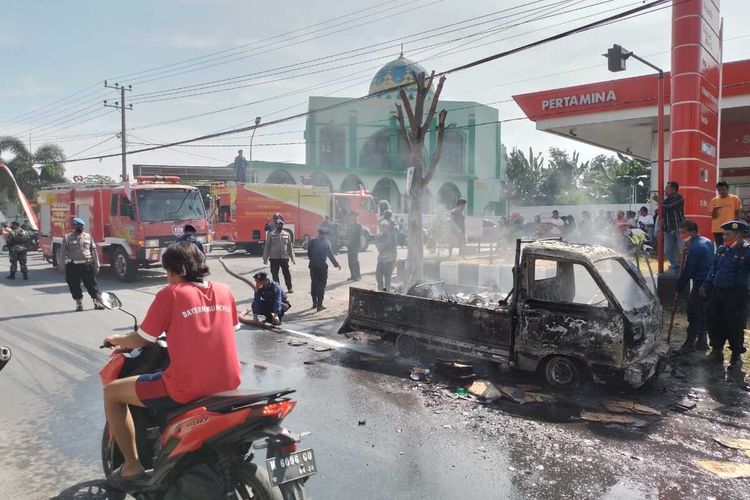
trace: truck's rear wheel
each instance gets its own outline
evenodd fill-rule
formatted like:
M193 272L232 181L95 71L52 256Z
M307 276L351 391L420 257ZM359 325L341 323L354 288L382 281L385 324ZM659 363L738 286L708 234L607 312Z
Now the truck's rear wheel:
M416 356L419 350L418 345L416 341L413 337L404 334L400 334L396 339L395 343L395 347L399 355L407 358Z
M544 373L546 381L551 387L566 388L571 388L577 386L581 380L581 371L575 360L565 356L553 356L544 364Z
M112 263L111 265L112 269L120 281L127 282L131 282L135 280L137 272L137 263L129 258L127 254L123 248L119 247L114 249L112 256Z

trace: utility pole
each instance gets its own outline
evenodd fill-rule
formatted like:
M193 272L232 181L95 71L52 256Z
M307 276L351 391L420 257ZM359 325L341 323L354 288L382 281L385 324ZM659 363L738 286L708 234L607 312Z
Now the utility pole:
M104 84L105 88L120 90L120 100L115 102L114 104L108 104L107 100L103 101L105 107L110 107L118 109L121 111L121 144L122 152L121 156L122 162L122 167L121 178L123 182L126 182L128 178L126 156L127 145L126 134L126 111L133 109L132 105L125 105L125 91L132 91L132 85L125 86L118 83L110 86L105 79Z

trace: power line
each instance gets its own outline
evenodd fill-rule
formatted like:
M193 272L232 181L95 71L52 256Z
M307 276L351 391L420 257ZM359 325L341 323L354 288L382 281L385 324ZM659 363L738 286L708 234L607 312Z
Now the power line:
M461 65L439 73L440 76L462 71L532 48L608 24L622 20L634 14L647 11L652 8L663 4L669 0L656 0L621 13L615 14L599 20L519 47ZM307 116L311 114L334 109L357 102L363 101L395 90L413 85L413 83L406 83L393 88L370 94L366 96L338 103L313 111L304 112L255 125L227 131L214 133L161 145L138 149L128 153L133 154L151 151L238 133L246 132L254 129L267 127ZM101 156L69 160L65 160L70 162L121 156L117 154L110 154Z
M377 18L368 20L361 23L350 26L344 28L301 40L264 51L242 56L211 64L201 66L199 64L186 66L199 66L201 67L176 72L165 75L147 79L135 79L134 83L144 84L202 70L259 55L268 53L273 51L298 45L364 26L370 26L375 22L391 18L395 16L415 11L443 1L444 0L432 0L428 3L414 6L404 10ZM274 43L259 47L258 49L273 47ZM339 24L341 25L348 24L352 20ZM417 0L417 2L421 2L425 0ZM364 18L354 19L356 21Z
M153 72L159 70L182 65L186 63L202 59L210 58L217 55L239 50L255 45L260 42L254 41L240 46L224 49L200 56L193 57L180 61L166 65L162 65L136 72L110 78L110 80L131 79L136 76ZM320 26L364 12L382 7L400 0L387 0L387 1L376 4L366 8L362 9L301 28L270 37L266 40L271 40L307 30Z
M341 78L335 78L325 82L294 91L287 92L257 100L214 110L181 117L137 127L134 129L142 129L174 123L181 121L193 119L234 110L261 103L317 89L322 87L326 87L329 83L338 83ZM356 74L366 74L370 75L372 71L379 69L379 65L349 76L356 76ZM525 24L536 20L531 19L518 24ZM540 29L530 31L524 34L532 33L540 30ZM345 88L356 86L357 84L346 86ZM288 109L298 106L295 105L284 109ZM462 37L456 40L464 39L466 37ZM365 81L370 79L369 75ZM545 27L544 29L548 29L551 27ZM512 26L507 29L509 29L516 26Z
M301 66L305 68L311 65L318 65L323 61L335 58L339 60L361 57L361 55L399 48L399 43L405 43L410 39L420 36L419 40L424 40L463 30L515 16L529 11L513 14L507 13L522 7L536 4L549 0L535 0L526 4L457 22L415 33L394 38L390 40L328 55L301 62L270 69L189 85L139 94L135 97L139 98L148 96L194 90L200 88L210 88L224 84L232 84L265 74ZM495 15L499 13L507 14L499 18L487 20L467 26L446 31L444 29ZM547 9L547 5L530 10ZM557 4L568 2L571 0L561 0ZM428 37L424 34L439 32ZM370 50L376 47L380 49Z

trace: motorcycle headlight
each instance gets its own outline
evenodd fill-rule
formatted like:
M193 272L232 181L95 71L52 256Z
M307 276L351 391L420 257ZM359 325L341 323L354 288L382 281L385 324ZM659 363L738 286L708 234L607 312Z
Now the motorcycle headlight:
M159 240L157 239L146 239L144 245L145 247L150 248L159 247Z

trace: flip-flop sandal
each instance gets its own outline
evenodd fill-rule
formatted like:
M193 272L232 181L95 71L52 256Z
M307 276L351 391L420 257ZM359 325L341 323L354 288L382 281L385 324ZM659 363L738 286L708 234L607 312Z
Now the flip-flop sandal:
M109 483L116 488L128 491L138 489L145 485L150 476L145 472L132 476L122 476L122 465L111 473L109 480Z

